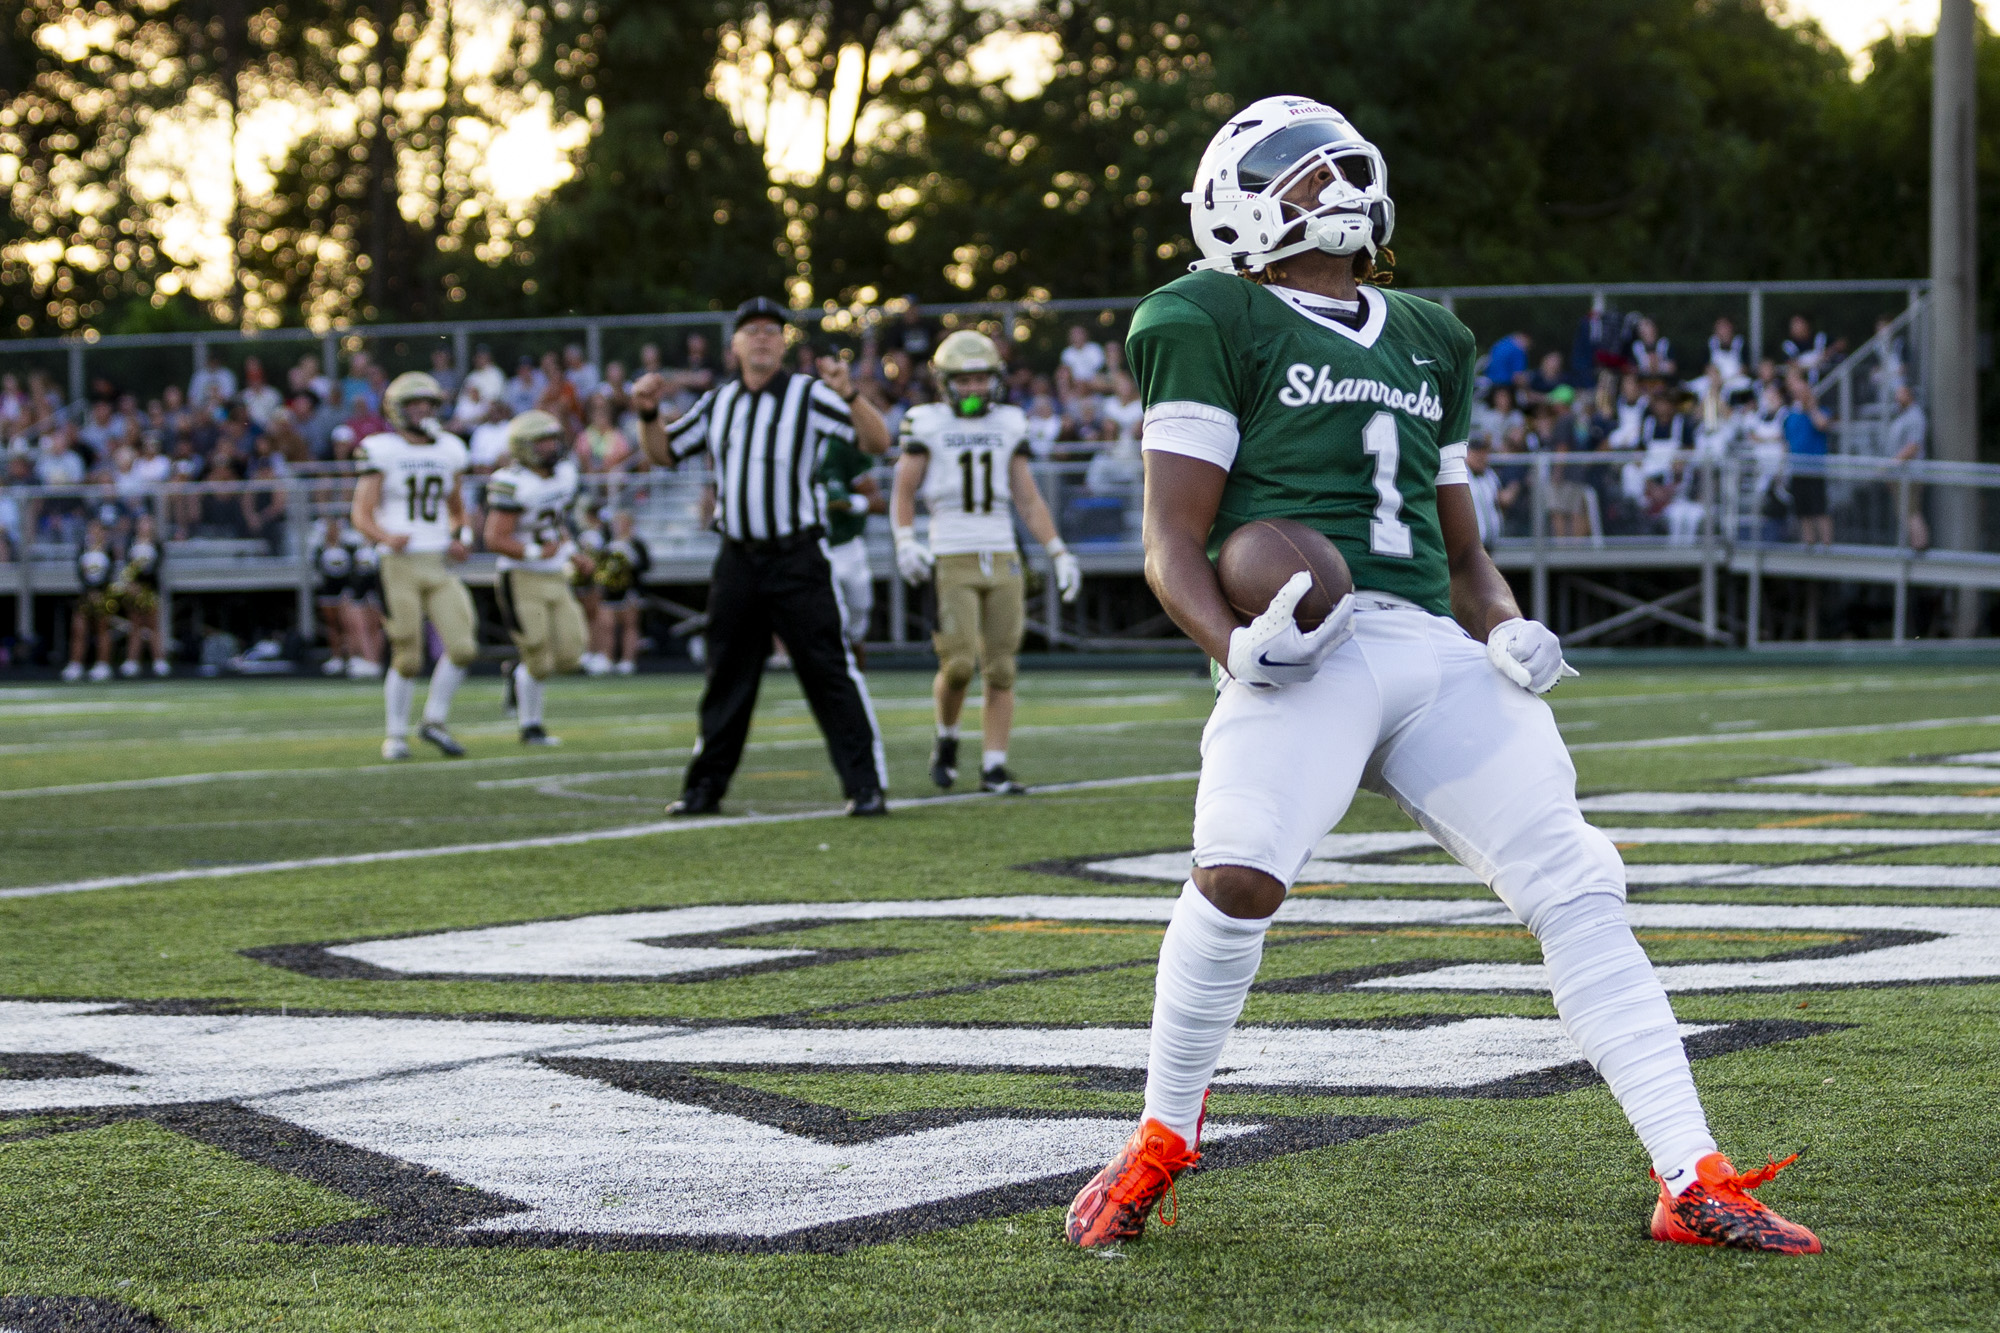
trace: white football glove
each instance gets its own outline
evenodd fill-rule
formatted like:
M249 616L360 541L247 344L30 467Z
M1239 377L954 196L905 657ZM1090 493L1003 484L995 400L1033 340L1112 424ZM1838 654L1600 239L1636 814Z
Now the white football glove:
M1234 679L1253 688L1265 689L1311 681L1324 661L1352 635L1353 594L1343 597L1319 628L1308 633L1300 629L1294 615L1297 604L1313 587L1313 575L1300 570L1273 596L1266 610L1248 625L1235 629L1230 637L1227 670Z
M1062 602L1073 604L1080 592L1082 576L1079 563L1059 537L1045 544L1045 549L1052 561L1054 577Z
M1561 642L1555 634L1539 622L1517 617L1502 623L1491 630L1486 644L1489 660L1496 669L1516 685L1537 695L1547 694L1564 678L1581 674L1563 660Z
M897 568L904 581L912 585L919 585L931 579L935 559L930 550L916 539L913 527L900 527L893 530Z

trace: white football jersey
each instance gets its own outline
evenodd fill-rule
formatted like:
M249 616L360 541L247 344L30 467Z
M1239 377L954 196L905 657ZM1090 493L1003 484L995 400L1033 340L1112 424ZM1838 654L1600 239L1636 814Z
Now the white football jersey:
M374 519L389 534L409 534L406 553L446 551L455 536L446 501L469 466L469 450L463 441L451 433L440 433L432 442L416 444L395 432L381 432L365 438L360 447L362 473L381 473L384 483Z
M580 476L575 463L565 456L548 477L519 464L512 464L494 472L486 485L486 503L492 510L518 513L516 534L525 544L559 543L571 534L571 514L576 498ZM501 571L517 569L539 572L564 572L566 560L551 557L539 560L520 560L499 554L496 567Z
M902 418L899 441L905 453L927 454L929 460L920 492L930 515L929 543L936 555L1015 551L1010 475L1013 456L1030 453L1026 417L1018 407L1001 404L974 418L960 417L947 405L933 403L912 407Z

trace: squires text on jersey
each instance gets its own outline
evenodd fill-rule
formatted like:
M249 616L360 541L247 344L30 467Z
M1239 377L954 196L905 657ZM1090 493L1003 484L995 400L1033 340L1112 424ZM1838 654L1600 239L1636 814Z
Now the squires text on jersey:
M1442 421L1445 409L1426 380L1415 393L1396 388L1379 380L1362 378L1332 379L1330 366L1314 367L1304 363L1293 363L1286 371L1287 387L1278 394L1279 401L1290 408L1319 403L1349 403L1372 402L1434 422Z

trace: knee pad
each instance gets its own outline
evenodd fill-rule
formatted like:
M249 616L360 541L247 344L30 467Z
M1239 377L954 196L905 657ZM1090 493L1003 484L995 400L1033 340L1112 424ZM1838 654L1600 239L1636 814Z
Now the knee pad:
M975 663L971 657L945 657L940 664L940 672L948 686L954 689L964 689L969 685L975 673Z
M454 664L463 669L469 669L478 659L477 643L471 642L447 646L447 655Z
M391 636L391 669L406 678L414 678L422 674L424 663L423 642L420 634L413 636Z
M1011 689L1017 680L1017 659L1012 653L991 657L982 664L986 683L990 688Z
M1586 895L1603 895L1622 902L1627 894L1623 861L1609 839L1579 816L1525 831L1501 851L1491 886L1518 918L1539 934L1538 922L1552 910Z
M522 661L532 677L538 680L544 680L561 670L573 669L573 667L561 667L550 645L543 643L530 646L521 646Z

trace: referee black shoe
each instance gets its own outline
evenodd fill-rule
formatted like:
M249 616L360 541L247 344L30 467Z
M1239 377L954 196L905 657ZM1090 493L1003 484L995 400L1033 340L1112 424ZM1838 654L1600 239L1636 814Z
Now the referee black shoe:
M889 812L884 792L878 790L863 793L849 800L846 806L845 814L849 817L877 817L886 816Z
M520 741L523 745L535 747L555 747L561 744L560 738L549 735L540 723L523 726L520 730Z
M1004 765L997 765L983 771L979 790L985 792L1012 795L1025 794L1028 790L1026 786L1013 778Z
M940 735L936 738L930 762L929 775L934 784L941 789L949 789L954 785L957 773L959 738Z
M418 738L435 746L448 758L464 757L466 750L451 734L444 724L438 723L424 723L417 732Z
M690 817L720 814L720 798L712 789L704 786L686 788L680 798L666 807L666 814L676 817Z

